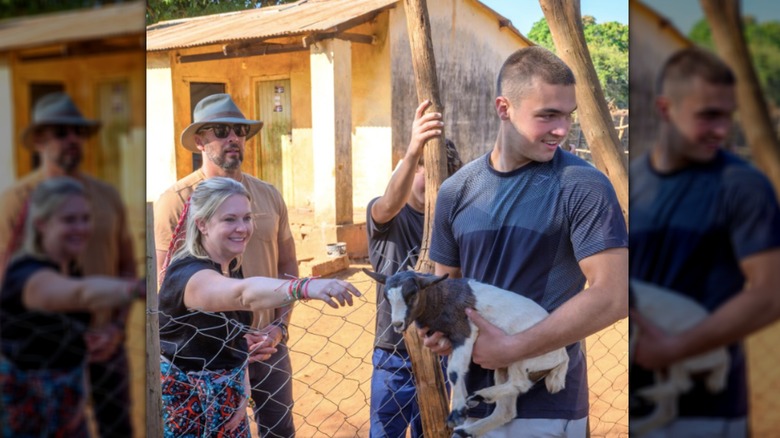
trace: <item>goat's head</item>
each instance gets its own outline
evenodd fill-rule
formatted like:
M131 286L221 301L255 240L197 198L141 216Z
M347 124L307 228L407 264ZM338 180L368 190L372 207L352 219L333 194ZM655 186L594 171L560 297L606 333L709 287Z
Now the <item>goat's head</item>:
M417 306L419 301L421 291L447 278L448 274L441 276L437 276L429 274L424 274L413 271L402 271L390 276L378 273L372 272L364 268L363 271L377 282L385 285L385 297L390 304L391 308L391 322L394 330L398 333L402 333L413 321L414 310Z

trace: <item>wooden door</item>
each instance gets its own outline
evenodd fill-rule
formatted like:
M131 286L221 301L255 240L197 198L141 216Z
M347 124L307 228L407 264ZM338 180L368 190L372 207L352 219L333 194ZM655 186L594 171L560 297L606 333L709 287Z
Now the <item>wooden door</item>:
M284 79L257 81L255 87L255 102L259 119L264 122L264 126L259 135L257 160L256 164L257 174L259 178L275 186L280 192L284 193L283 160L282 145L284 136L290 137L292 128L291 114L290 81L288 77Z

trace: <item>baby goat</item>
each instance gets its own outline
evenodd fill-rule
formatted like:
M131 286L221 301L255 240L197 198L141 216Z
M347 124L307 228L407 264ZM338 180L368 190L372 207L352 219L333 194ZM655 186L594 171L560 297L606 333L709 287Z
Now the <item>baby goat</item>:
M641 436L666 424L677 417L677 406L678 396L692 389L693 383L690 376L701 373L707 373L705 384L708 390L714 394L726 388L730 359L725 347L721 347L705 353L683 360L668 367L665 373L656 372L654 385L641 388L636 392L638 396L657 405L652 413L644 417L630 420L630 431L632 435ZM657 286L636 280L631 280L630 297L630 306L634 308L644 317L667 333L672 335L681 333L696 325L709 315L708 311L701 305L682 294L669 291ZM629 329L629 360L633 361L638 328L632 323Z
M516 399L519 394L527 392L537 380L544 378L547 390L554 394L564 388L569 359L564 347L537 357L523 360L504 368L495 370L495 386L484 388L468 396L465 385L465 376L469 368L474 343L478 335L478 328L469 321L465 313L465 308L474 308L489 321L509 334L522 332L548 316L547 312L533 301L518 294L469 279L447 279L447 275L437 276L409 271L404 271L388 276L363 269L365 273L378 282L385 285L385 295L391 306L391 319L394 330L401 334L414 320L419 327L427 327L432 332L440 331L450 340L453 349L448 362L448 377L453 389L451 411L447 423L458 437L479 436L512 420L516 414ZM497 404L492 415L462 427L467 415L467 406L475 406L479 401Z

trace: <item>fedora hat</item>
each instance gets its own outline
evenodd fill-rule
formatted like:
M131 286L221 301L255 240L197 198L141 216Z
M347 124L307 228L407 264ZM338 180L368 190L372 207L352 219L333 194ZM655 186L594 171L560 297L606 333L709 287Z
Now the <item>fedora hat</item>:
M31 140L31 135L36 129L46 126L68 125L75 126L84 126L89 128L89 134L92 135L100 128L101 124L99 121L84 118L81 113L68 95L63 92L54 92L46 95L40 98L35 104L32 117L32 123L26 127L22 134L22 140L24 145L28 147L32 146Z
M248 140L257 134L263 126L263 121L250 120L246 119L243 114L235 104L229 94L220 93L208 96L202 99L195 107L193 116L194 122L185 129L181 135L181 142L184 147L189 150L197 153L201 151L197 149L194 137L197 132L203 125L220 123L231 124L249 124L250 128L246 138Z

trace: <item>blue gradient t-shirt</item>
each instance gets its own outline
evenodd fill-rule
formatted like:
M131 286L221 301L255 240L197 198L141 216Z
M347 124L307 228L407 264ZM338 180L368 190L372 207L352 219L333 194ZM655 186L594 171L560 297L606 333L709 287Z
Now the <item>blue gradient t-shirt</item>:
M661 174L652 169L648 155L639 156L630 168L630 276L686 295L712 312L742 290L745 280L740 267L740 260L764 250L780 247L780 213L774 192L766 177L741 158L721 150L711 162L691 166L675 173ZM693 390L679 398L679 415L683 417L744 417L747 413L747 389L744 350L741 343L730 346L731 366L726 390L715 395L707 391L701 382L696 381ZM632 385L651 382L652 376L638 368L632 368Z
M613 188L605 175L575 155L558 150L552 160L544 163L532 162L510 172L498 172L490 166L490 153L473 161L443 183L438 196L430 255L433 261L448 266L461 268L463 276L518 293L535 301L548 311L552 312L583 289L586 279L579 266L582 259L610 248L626 247L628 243L625 222ZM543 418L576 419L586 417L588 410L588 391L585 359L578 343L567 347L570 358L565 390L551 395L542 384L537 384L527 394L518 396L518 418ZM466 380L469 392L493 384L493 373L472 363ZM492 406L481 404L469 412L470 416L484 416Z

